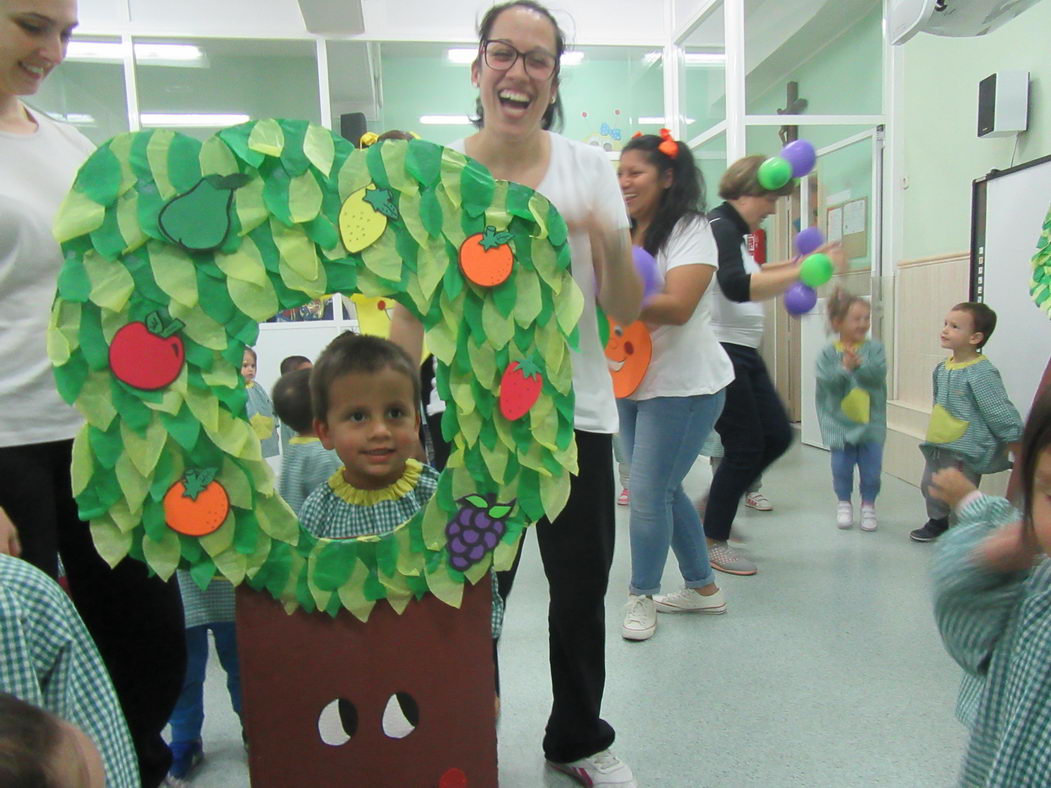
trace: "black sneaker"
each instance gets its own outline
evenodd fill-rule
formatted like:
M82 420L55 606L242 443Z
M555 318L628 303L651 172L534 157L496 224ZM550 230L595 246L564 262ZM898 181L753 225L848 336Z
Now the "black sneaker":
M913 541L920 542L930 542L935 540L948 529L948 518L941 518L939 519L929 519L925 525L910 532L910 537Z

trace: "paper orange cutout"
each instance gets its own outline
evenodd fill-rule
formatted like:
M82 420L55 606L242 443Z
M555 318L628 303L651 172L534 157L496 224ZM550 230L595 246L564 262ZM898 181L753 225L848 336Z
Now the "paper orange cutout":
M467 238L461 245L459 252L460 267L465 277L476 284L487 287L493 287L502 283L510 276L514 262L514 255L508 243L514 236L509 232L497 232L495 226L487 226L484 233L477 233Z
M213 480L216 473L216 468L187 470L183 479L170 486L163 499L166 524L176 532L191 536L202 536L216 531L226 519L230 508L228 494L219 482Z
M623 398L632 394L646 376L652 355L652 341L647 328L642 321L636 321L625 327L607 317L610 327L609 338L605 348L605 354L614 385L614 393L617 398Z

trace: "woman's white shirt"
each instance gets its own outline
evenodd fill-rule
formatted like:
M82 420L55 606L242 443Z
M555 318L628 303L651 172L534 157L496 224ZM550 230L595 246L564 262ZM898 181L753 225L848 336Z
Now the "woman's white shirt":
M71 126L54 122L41 113L33 113L39 127L34 134L18 134L0 131L0 446L15 446L68 439L74 436L83 422L78 413L59 397L46 348L47 325L63 260L61 250L52 233L53 222L82 162L95 150L91 142Z
M548 132L551 150L548 170L536 190L553 204L571 228L568 240L572 259L572 274L584 296L584 306L579 325L579 351L572 354L575 401L575 428L586 432L615 433L620 428L612 384L602 345L599 340L596 307L596 282L589 237L585 223L591 215L604 225L619 231L630 227L623 200L612 164L601 149ZM462 138L447 146L464 153Z
M685 265L706 265L713 269L712 281L699 301L691 317L682 326L664 325L651 328L652 358L645 377L629 398L633 400L644 400L659 397L680 397L717 393L734 379L732 364L716 337L711 324L711 310L718 257L716 243L706 219L701 216L680 218L656 258L661 287L669 271Z

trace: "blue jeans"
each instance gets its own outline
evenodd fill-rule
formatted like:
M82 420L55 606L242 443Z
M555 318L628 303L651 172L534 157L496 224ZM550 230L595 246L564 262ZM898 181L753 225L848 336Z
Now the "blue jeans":
M843 449L831 449L831 462L834 491L839 501L851 501L854 483L854 466L858 465L860 480L860 490L863 503L873 503L880 492L883 445L874 441L860 444L845 444Z
M632 565L630 594L651 595L659 591L669 545L675 554L687 588L701 588L713 582L714 574L710 566L706 542L699 515L683 489L682 482L696 459L701 447L723 408L725 391L714 394L679 397L661 397L642 401L618 400L622 446L631 464L630 538Z
M204 717L203 699L205 673L208 655L207 633L210 628L214 635L216 650L221 664L227 675L227 685L233 709L240 717L242 708L242 698L235 626L234 622L220 622L186 628L187 654L187 666L182 690L170 719L173 743L200 740Z

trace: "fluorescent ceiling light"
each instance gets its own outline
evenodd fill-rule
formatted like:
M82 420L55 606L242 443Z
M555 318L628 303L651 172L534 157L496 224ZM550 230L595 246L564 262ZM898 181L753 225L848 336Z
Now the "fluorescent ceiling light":
M168 43L134 43L134 54L137 61L157 63L161 61L189 65L197 64L204 61L204 54L199 46L190 44ZM125 50L124 43L116 42L71 41L67 48L66 60L96 60L118 62L123 60Z
M95 123L95 119L92 115L83 113L69 113L65 114L54 112L48 112L47 115L55 120L64 121L74 125L91 125Z
M451 48L447 50L447 58L452 63L460 65L471 65L479 53L477 48Z
M478 48L451 48L447 50L447 59L452 63L460 65L471 65L478 55ZM563 67L580 65L584 59L584 53L581 51L573 51L571 52L564 52L561 58L561 64Z
M684 58L686 66L710 66L725 65L726 59L725 54L715 53L686 53Z
M419 117L419 123L422 125L471 125L471 121L467 115L424 115Z
M174 114L152 113L142 113L140 117L140 124L145 127L205 127L210 128L231 126L250 121L250 115L230 113L178 113Z

